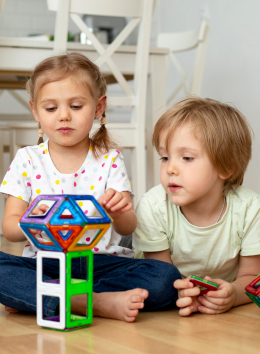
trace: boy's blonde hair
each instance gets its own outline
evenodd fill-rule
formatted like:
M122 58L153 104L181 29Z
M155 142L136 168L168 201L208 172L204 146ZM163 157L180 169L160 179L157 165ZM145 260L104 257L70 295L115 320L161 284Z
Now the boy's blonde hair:
M235 189L243 183L244 174L251 158L251 149L252 141L251 134L252 130L243 114L235 108L227 104L222 103L212 99L195 97L190 97L179 102L165 112L155 125L153 137L153 144L158 152L159 151L160 137L162 132L166 132L166 149L168 149L169 141L171 135L176 128L186 123L191 123L194 127L194 134L198 137L206 151L213 165L219 172L229 177L225 180L224 189L224 193L228 192L233 184Z
M29 80L27 81L26 88L29 93L34 104L37 105L37 97L40 89L45 85L49 83L62 80L70 77L78 83L85 85L89 88L92 96L95 100L106 94L107 89L107 85L105 80L102 76L99 68L84 55L77 53L68 53L68 54L53 56L45 59L36 66ZM116 144L110 137L104 124L102 124L99 130L92 136L91 141L94 156L98 157L100 153L107 152L112 148L116 148ZM40 138L38 144L42 143L44 139ZM102 116L105 117L105 111Z

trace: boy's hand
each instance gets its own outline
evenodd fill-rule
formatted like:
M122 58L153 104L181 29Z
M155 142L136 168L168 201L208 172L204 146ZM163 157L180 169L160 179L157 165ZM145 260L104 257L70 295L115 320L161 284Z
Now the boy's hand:
M218 289L215 291L210 291L206 294L199 296L198 300L200 304L198 308L198 312L209 314L217 314L222 313L228 311L232 307L235 302L236 298L236 293L235 288L232 284L220 279L214 279L214 280L207 276L205 279L215 282L219 285Z
M200 311L198 309L201 305L199 301L198 300L198 296L200 293L200 288L196 286L194 286L194 284L189 281L190 279L190 275L188 278L184 279L179 279L175 281L173 285L177 290L178 288L178 299L176 303L176 305L180 308L179 312L180 316L189 316L191 313Z
M109 213L113 219L115 219L121 215L123 213L132 209L133 209L133 205L130 201L130 197L128 198L124 196L122 192L118 192L111 188L109 188L98 200L101 206L105 208L108 213L109 211Z

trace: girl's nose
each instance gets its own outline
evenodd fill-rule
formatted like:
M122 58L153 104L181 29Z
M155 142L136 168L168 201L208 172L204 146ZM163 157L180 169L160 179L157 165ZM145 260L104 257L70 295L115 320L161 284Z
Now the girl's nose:
M71 119L70 113L68 109L64 108L61 108L59 114L58 118L60 122L61 121L70 121Z

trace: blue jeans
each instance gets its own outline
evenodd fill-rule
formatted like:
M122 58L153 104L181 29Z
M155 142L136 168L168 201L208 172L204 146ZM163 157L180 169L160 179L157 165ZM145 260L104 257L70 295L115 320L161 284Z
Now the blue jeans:
M174 308L178 297L177 291L173 286L173 282L177 279L181 279L180 273L174 265L156 260L146 259L135 259L104 255L94 255L94 265L93 288L95 293L125 291L136 288L141 288L149 290L149 295L145 302L144 311L162 310ZM0 252L0 303L23 311L36 312L36 259L15 256ZM43 268L43 275L44 281L59 278L59 269L58 260L52 259L44 259ZM72 277L84 279L86 276L86 260L82 257L75 260L72 265ZM59 300L57 297L44 297L43 311L45 316L54 316Z

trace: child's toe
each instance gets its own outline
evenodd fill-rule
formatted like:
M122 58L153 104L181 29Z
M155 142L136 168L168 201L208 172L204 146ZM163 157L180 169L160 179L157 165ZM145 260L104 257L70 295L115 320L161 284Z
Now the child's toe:
M132 300L130 301L136 303L139 302L143 302L144 300L142 296L138 295L133 295L130 300Z
M131 303L129 307L131 310L140 309L142 309L144 307L144 303L142 302L133 302L135 303Z

